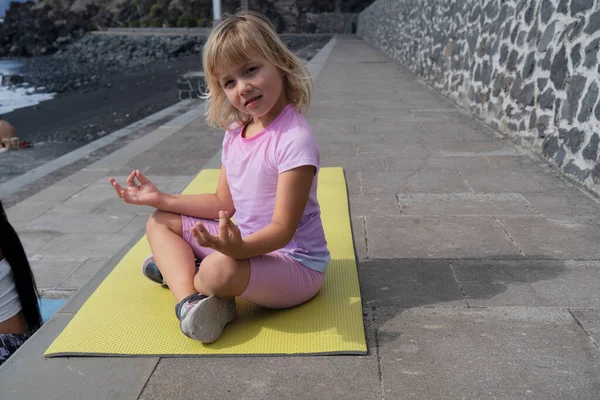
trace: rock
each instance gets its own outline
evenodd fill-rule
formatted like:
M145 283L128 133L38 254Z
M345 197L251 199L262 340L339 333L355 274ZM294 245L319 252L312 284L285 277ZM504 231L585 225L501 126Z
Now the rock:
M565 137L565 144L573 153L577 153L581 147L582 144L585 137L585 133L581 130L577 128L571 128L567 133Z
M542 153L545 157L550 158L554 156L558 150L559 149L558 140L556 136L552 136L546 140L543 145L542 149Z
M519 55L518 51L514 50L512 50L509 56L507 64L507 70L510 71L514 71L516 70L516 66L519 56Z
M582 13L590 9L593 5L593 0L571 0L571 5L570 9L573 16L578 13Z
M550 88L546 89L540 97L539 102L541 108L544 109L552 109L553 104L555 99L555 95L553 90L550 86Z
M536 61L535 58L535 51L531 51L527 56L525 60L523 72L523 79L527 79L532 75L535 68Z
M585 33L590 34L590 35L600 30L600 9L589 16L588 24L585 29Z
M547 115L540 116L536 124L536 127L538 131L538 138L542 138L546 137L547 130L549 126L551 118L551 117Z
M566 50L564 44L560 50L555 56L551 66L551 73L550 78L554 84L557 89L563 89L565 85L565 81L568 73L568 61L566 57Z
M591 174L592 176L593 182L597 184L600 183L600 163L599 163L595 165L595 166L592 170Z
M541 52L545 52L548 48L548 46L551 42L554 36L556 24L557 24L557 21L553 21L544 31L544 32L541 37L540 41L538 45L538 50Z
M540 13L542 22L545 24L549 21L555 11L554 6L551 1L542 1L541 4L541 11Z
M531 82L526 85L523 88L520 94L518 101L519 104L523 106L529 106L534 104L535 84L535 82Z
M587 145L582 152L582 156L587 160L594 162L596 162L598 157L598 148L600 144L600 138L598 134L594 133L591 137Z
M571 61L572 59L573 68L574 68L578 67L581 61L581 44L578 43L578 44L573 47L570 53Z
M581 181L584 181L589 175L591 171L588 169L584 170L580 169L577 165L576 166L573 160L571 160L563 169L563 171L567 174L572 175L576 177Z
M582 95L587 79L585 76L577 75L572 77L568 85L566 90L567 94L567 98L562 108L561 114L563 119L567 119L569 123L573 122L578 109L579 100Z
M594 105L598 97L598 87L596 83L592 81L585 96L582 101L581 109L579 113L577 118L579 122L584 122L588 121L592 113Z
M538 90L541 91L546 87L548 79L546 78L538 78L537 81L538 86Z
M569 10L568 6L569 4L569 0L560 0L560 3L559 3L556 11L563 14L568 14Z
M584 66L588 68L590 68L594 67L597 61L597 58L598 50L600 47L600 38L593 40L585 49L585 57Z

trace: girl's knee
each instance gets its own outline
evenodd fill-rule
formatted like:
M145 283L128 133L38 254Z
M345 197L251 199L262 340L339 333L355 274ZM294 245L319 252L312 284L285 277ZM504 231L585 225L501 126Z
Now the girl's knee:
M209 295L218 295L229 294L236 281L236 276L239 271L236 260L217 252L214 252L205 257L201 264L199 269L194 279L194 285L199 292Z
M146 224L147 233L159 229L167 228L173 232L178 233L181 237L182 233L182 226L181 215L167 212L159 210L155 210L148 220Z

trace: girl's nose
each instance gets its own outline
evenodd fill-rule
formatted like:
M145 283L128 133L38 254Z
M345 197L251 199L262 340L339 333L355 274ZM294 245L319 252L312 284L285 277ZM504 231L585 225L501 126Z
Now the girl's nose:
M238 86L238 90L240 94L241 95L242 95L251 91L252 90L251 86L248 81L242 80L240 80Z

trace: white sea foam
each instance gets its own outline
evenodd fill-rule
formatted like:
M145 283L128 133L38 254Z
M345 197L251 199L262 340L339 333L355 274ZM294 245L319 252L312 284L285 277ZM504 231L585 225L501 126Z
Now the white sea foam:
M35 88L31 87L27 88L23 87L17 88L11 88L6 86L2 86L2 76L12 74L18 73L18 69L21 64L18 60L0 60L0 116L16 109L35 105L43 101L54 98L55 93L39 93Z

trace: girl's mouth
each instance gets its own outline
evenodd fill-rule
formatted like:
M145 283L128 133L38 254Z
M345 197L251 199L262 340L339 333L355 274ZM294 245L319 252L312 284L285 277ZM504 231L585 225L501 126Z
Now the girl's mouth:
M259 96L254 96L247 100L244 104L247 107L253 107L256 103L262 96L263 95L257 95Z

